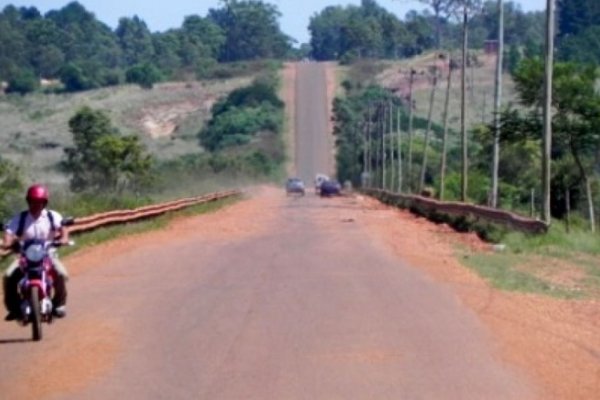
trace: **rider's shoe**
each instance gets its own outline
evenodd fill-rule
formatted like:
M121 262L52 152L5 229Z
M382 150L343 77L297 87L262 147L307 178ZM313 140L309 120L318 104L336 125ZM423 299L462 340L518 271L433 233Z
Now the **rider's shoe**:
M6 321L11 321L18 320L19 318L19 314L15 312L11 311L6 315L5 320Z
M66 315L66 306L64 305L60 306L59 306L53 309L53 315L58 318L64 318Z

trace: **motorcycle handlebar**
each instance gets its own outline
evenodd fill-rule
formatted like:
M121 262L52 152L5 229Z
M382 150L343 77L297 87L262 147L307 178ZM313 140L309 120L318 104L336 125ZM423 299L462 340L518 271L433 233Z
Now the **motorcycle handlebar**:
M63 243L59 241L53 241L51 244L52 247L57 247L67 246L71 246L75 245L75 242L73 240L69 240L67 243Z

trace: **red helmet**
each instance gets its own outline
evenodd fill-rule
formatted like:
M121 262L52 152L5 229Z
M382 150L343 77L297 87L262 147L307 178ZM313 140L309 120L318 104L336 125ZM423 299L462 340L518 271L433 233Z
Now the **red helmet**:
M48 202L49 198L49 194L48 190L45 186L38 184L34 184L28 188L26 196L27 201L35 200Z

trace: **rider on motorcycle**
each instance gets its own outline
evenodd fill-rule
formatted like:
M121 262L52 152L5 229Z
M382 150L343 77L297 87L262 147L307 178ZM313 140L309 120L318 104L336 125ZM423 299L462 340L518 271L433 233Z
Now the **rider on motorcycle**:
M62 215L46 208L49 198L49 191L44 185L35 184L28 188L26 198L28 209L15 215L11 220L5 231L2 249L7 250L14 249L20 240L37 239L48 241L59 241L63 244L67 244L69 240L69 233L62 225ZM21 299L18 292L19 281L24 277L19 265L19 257L16 258L3 274L4 302L8 312L5 321L20 319L20 307ZM65 282L68 278L67 270L58 258L57 252L50 252L53 266L57 273L54 282L53 312L55 316L63 318L66 314L66 302L67 294Z

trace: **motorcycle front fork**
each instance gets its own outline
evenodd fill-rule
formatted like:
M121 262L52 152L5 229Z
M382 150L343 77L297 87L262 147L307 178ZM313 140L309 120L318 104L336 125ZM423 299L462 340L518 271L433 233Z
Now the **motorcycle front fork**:
M41 314L47 316L51 315L53 306L51 301L48 297L44 297L41 301L40 308ZM21 304L21 311L24 321L28 321L31 314L31 306L28 300L23 300Z

